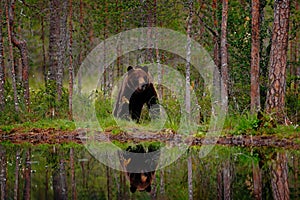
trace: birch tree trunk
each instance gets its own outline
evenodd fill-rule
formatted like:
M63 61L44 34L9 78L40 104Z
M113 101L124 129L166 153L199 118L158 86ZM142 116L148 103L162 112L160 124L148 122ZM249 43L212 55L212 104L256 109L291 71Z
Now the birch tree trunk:
M41 27L42 31L41 29L42 34L41 32L42 46L43 62L43 71L44 79L45 87L47 87L47 76L48 74L46 62L47 62L46 51L45 33L45 26L44 22L45 20L43 15L41 18Z
M286 76L287 59L288 37L289 24L290 6L290 0L276 0L274 7L274 20L273 25L272 40L270 56L269 81L269 87L267 92L266 107L266 111L269 113L275 112L275 115L279 123L283 123L285 121L286 117L284 109L285 109L285 98Z
M18 148L16 151L16 161L15 165L16 163L15 172L15 178L14 193L14 200L18 200L19 198L19 176L20 160L20 151Z
M192 163L192 159L191 155L189 155L187 163L188 165L188 192L189 200L193 200L193 179L192 181L193 176Z
M189 123L191 119L190 112L191 114L191 110L190 87L191 89L190 82L190 71L191 51L191 31L192 27L193 7L193 0L190 0L189 3L188 7L189 9L189 13L187 23L187 40L186 59L186 72L185 70L186 76L186 84L185 91L186 89L185 96L185 105L187 116L188 117L187 122ZM188 196L189 200L192 200L193 198L193 193L192 174L192 158L190 154L188 157Z
M228 86L229 82L228 67L228 56L227 37L227 30L228 10L228 0L223 0L222 9L222 15L221 34L221 45L220 49L221 55L221 70L222 84L225 86L220 88L222 88L222 103L224 107L225 111L226 114L228 110Z
M190 120L191 103L190 102L190 70L191 52L191 35L193 11L193 1L191 0L189 2L189 13L187 23L187 39L186 58L186 68L185 72L186 76L186 84L185 91L186 89L185 98L185 104L186 112L188 116L188 119L186 120Z
M259 80L259 76L260 50L260 35L259 37L260 31L259 29L260 25L259 19L260 17L260 0L252 0L252 36L251 57L251 96L251 111L252 113L256 113L260 108L260 95Z

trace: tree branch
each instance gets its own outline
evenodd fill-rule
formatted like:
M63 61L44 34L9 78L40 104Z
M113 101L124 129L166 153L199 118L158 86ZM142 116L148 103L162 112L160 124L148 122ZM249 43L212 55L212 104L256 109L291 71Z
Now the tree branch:
M205 25L204 26L213 36L218 37L219 37L218 31L217 33L215 30L214 30L208 25L203 20L200 16L200 12L198 11L194 11L196 16L199 18L201 24Z

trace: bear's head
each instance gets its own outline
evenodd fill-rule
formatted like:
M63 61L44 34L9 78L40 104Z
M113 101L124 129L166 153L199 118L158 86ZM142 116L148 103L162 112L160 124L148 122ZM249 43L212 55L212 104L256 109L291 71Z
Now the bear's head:
M128 88L129 88L133 91L142 92L146 90L148 88L152 81L152 79L148 72L148 67L144 67L138 66L134 68L131 66L130 65L127 69L127 78L126 76L127 81L126 81Z

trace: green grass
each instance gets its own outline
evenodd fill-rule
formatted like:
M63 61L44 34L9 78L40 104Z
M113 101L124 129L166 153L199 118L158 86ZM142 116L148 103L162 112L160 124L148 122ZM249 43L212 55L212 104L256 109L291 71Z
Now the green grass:
M34 122L30 122L30 121L20 124L8 125L4 125L0 126L0 128L2 131L7 133L13 130L14 129L19 129L25 132L34 128L46 129L53 128L56 130L70 131L75 130L75 123L71 121L63 119L44 119Z
M228 116L227 117L225 121L222 134L225 135L275 135L279 137L285 138L297 136L297 134L299 138L300 128L300 127L295 125L289 125L289 126L277 124L274 121L271 116L264 114L263 115L262 119L258 119L255 115L251 115L250 113L246 113L244 114L235 114Z

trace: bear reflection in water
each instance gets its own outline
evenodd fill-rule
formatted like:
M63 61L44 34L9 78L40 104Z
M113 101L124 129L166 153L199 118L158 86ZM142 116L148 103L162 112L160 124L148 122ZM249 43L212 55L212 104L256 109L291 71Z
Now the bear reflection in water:
M151 192L151 184L153 179L155 175L155 171L157 167L159 160L160 152L157 147L153 145L149 145L147 152L142 145L137 145L133 147L130 146L124 151L120 155L120 159L122 167L126 174L127 179L130 181L130 190L133 194L136 190L140 191L144 191Z

